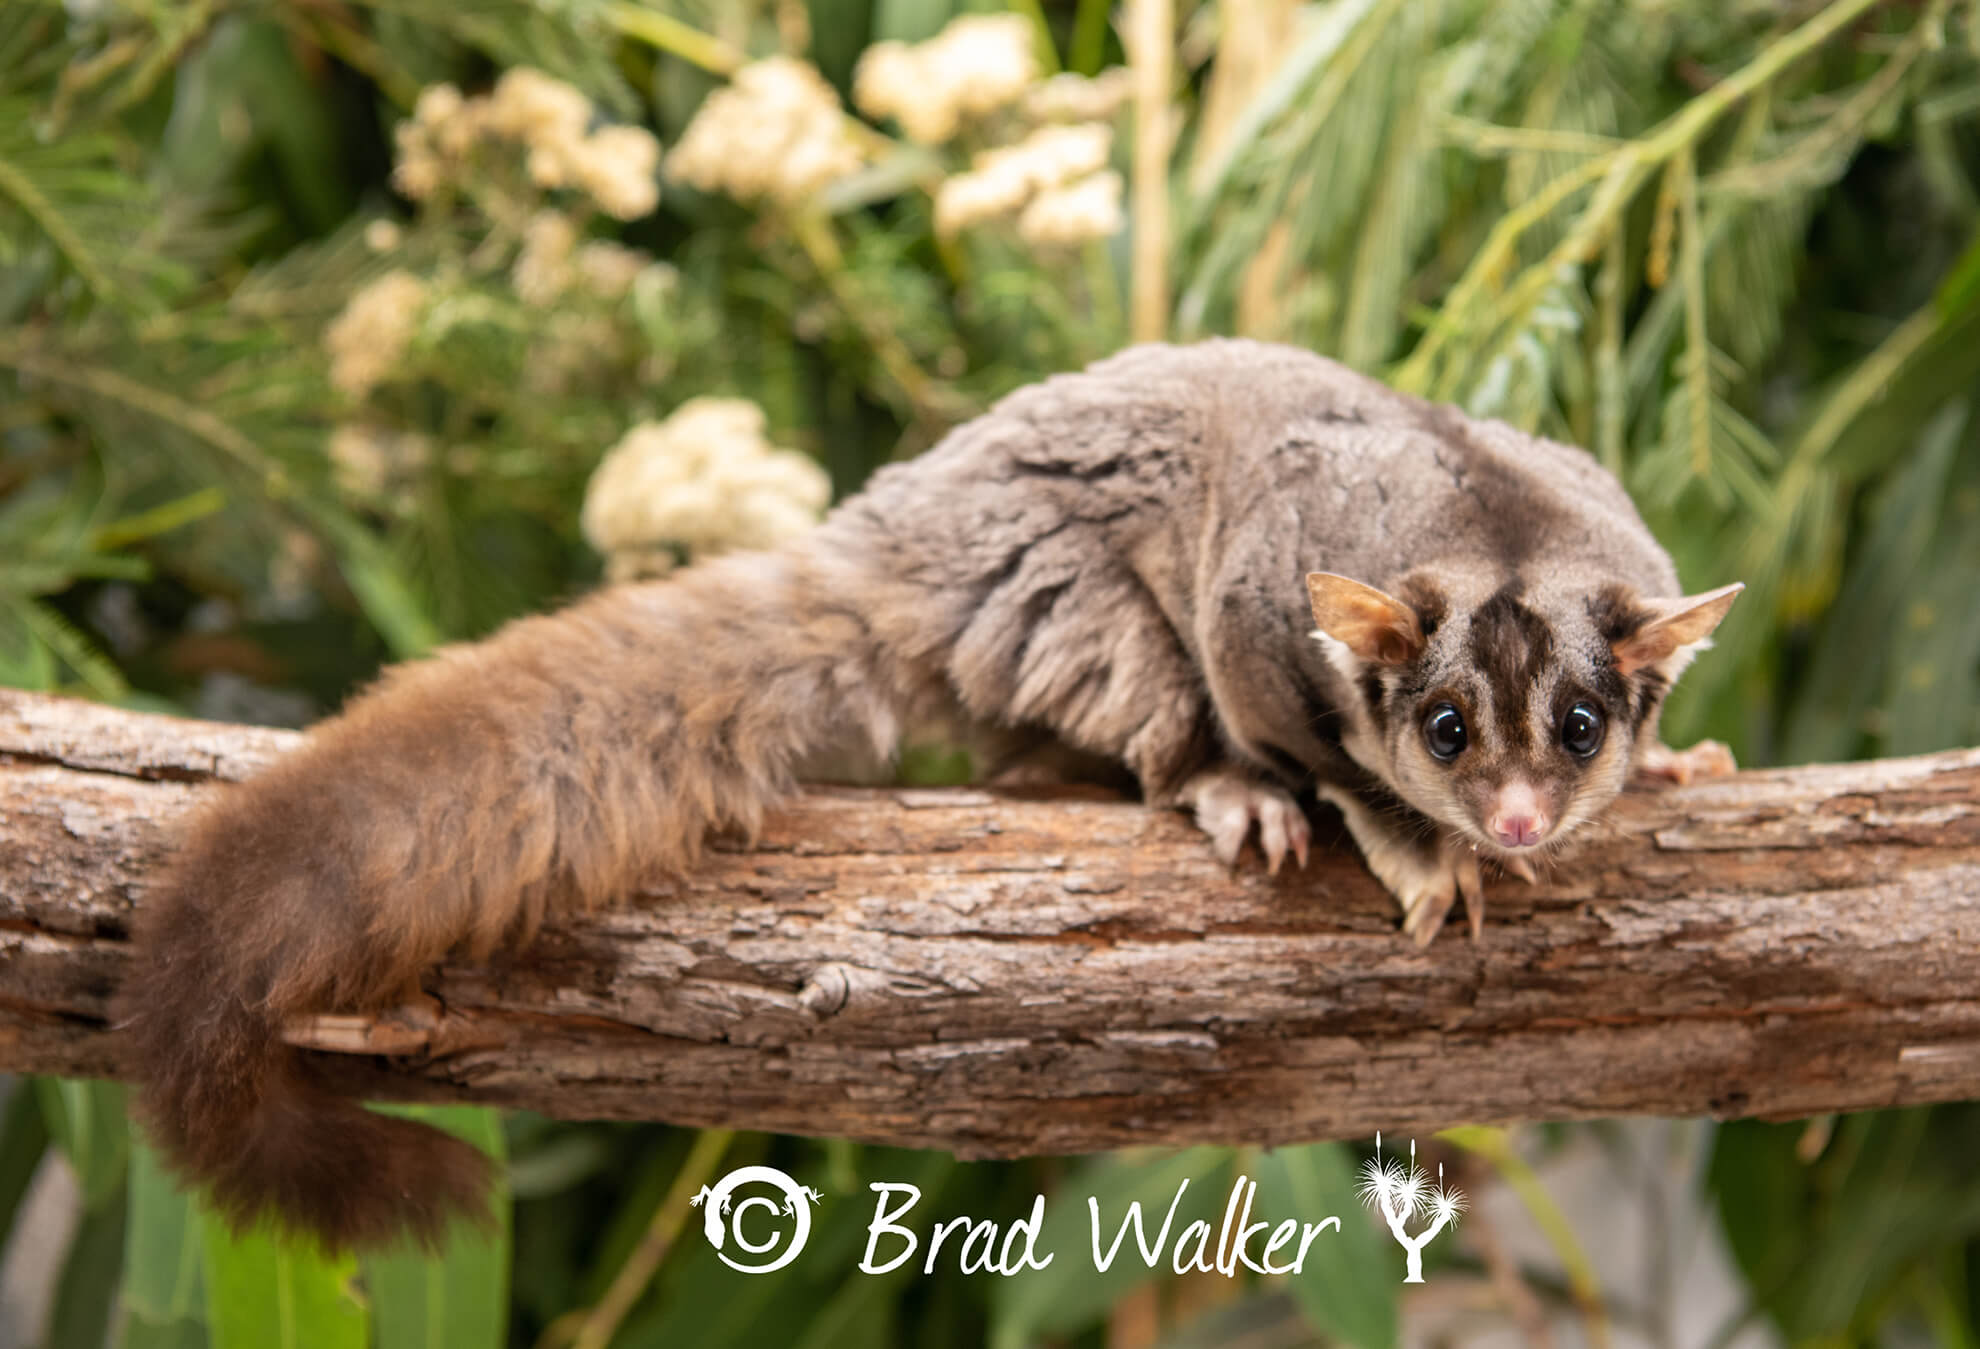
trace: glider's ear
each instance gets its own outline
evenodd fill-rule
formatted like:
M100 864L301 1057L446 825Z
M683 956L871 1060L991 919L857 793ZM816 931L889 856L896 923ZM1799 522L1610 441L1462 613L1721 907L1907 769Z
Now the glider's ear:
M1641 602L1645 620L1611 645L1618 673L1627 676L1647 667L1663 668L1673 657L1681 655L1685 663L1707 640L1745 586L1739 583L1679 599ZM1673 677L1676 671L1665 672Z
M1306 577L1315 624L1319 631L1343 644L1357 659L1374 664L1402 665L1421 657L1425 641L1418 615L1412 608L1384 592L1344 576L1328 573L1310 573Z

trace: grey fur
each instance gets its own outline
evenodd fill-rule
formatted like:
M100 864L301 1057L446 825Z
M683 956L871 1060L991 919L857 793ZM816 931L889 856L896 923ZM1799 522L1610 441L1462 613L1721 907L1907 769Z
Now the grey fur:
M1472 757L1498 763L1488 782L1551 751L1554 688L1602 683L1610 655L1596 596L1675 597L1677 574L1617 482L1582 451L1403 395L1326 359L1284 346L1221 339L1186 347L1144 346L1014 393L917 460L887 468L825 523L804 549L847 575L831 602L867 621L905 622L886 642L913 686L946 688L973 719L1002 726L1042 726L1077 748L1122 761L1157 803L1190 804L1206 773L1350 791L1412 835L1433 833L1426 820L1491 851L1465 798L1407 746L1409 726L1385 750L1377 724L1411 679L1459 686L1484 717L1509 722L1531 702L1532 743L1517 764L1505 742ZM1461 623L1445 621L1415 670L1380 673L1384 696L1370 701L1361 664L1313 639L1302 575L1335 571L1390 592L1436 593L1460 617L1502 592L1547 627L1553 645L1530 695L1486 679ZM1576 824L1620 788L1637 736L1622 734L1589 793ZM1654 739L1656 689L1621 714L1647 743Z

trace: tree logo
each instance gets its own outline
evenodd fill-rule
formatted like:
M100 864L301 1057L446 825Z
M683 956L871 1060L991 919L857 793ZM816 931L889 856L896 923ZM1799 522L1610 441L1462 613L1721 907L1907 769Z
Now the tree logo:
M704 1210L704 1233L723 1263L742 1273L767 1273L784 1267L797 1257L809 1238L812 1206L823 1198L819 1190L801 1185L778 1168L754 1165L732 1170L712 1187L704 1185L689 1203ZM782 1223L771 1229L766 1240L756 1241L744 1233L744 1216L757 1208L793 1220L786 1243ZM781 1192L782 1203L762 1195L750 1195L732 1203L732 1191L750 1184L768 1185ZM775 1256L764 1263L751 1263L749 1257L763 1257L775 1251ZM734 1259L725 1248L731 1241L742 1260Z
M1360 1194L1364 1202L1383 1217L1392 1235L1407 1253L1406 1283L1423 1283L1421 1256L1423 1247L1448 1226L1453 1225L1467 1204L1461 1191L1445 1185L1440 1162L1435 1185L1415 1160L1415 1143L1412 1138L1408 1164L1395 1157L1383 1159L1379 1132L1376 1136L1376 1155L1363 1165ZM1431 1222L1415 1236L1410 1236L1405 1225L1410 1219L1428 1214Z

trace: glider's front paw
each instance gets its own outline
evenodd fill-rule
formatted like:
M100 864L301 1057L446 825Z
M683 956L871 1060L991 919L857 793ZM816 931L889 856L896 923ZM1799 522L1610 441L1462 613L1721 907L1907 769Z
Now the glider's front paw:
M1474 941L1482 935L1484 908L1482 879L1476 855L1469 850L1445 844L1428 855L1416 853L1395 868L1391 888L1403 910L1403 931L1420 946L1427 946L1441 928L1455 900L1462 895Z
M1682 751L1674 750L1660 742L1654 743L1640 758L1636 770L1643 776L1671 782L1683 786L1695 780L1729 775L1737 770L1736 760L1726 745L1713 740L1704 740Z
M1304 869L1309 858L1310 828L1304 812L1290 793L1234 770L1218 769L1197 775L1181 790L1182 801L1192 809L1197 824L1210 838L1215 855L1226 865L1234 867L1255 822L1270 874L1276 875L1289 851Z
M1457 898L1463 895L1474 941L1482 935L1484 912L1482 880L1477 852L1467 844L1400 830L1393 819L1380 815L1346 788L1323 783L1318 790L1322 798L1340 809L1370 871L1403 908L1403 931L1420 945L1427 945L1437 933ZM1531 865L1520 859L1505 865L1515 873L1533 879Z

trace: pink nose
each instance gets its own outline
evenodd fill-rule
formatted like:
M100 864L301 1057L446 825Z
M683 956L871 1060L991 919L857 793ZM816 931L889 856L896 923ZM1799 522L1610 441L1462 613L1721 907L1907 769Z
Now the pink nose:
M1548 806L1533 783L1523 779L1514 779L1500 786L1491 802L1485 828L1500 846L1511 848L1527 847L1539 843L1550 825Z
M1497 816L1490 823L1491 830L1498 843L1508 847L1522 847L1537 844L1544 833L1547 821L1543 817L1519 815L1515 816Z

